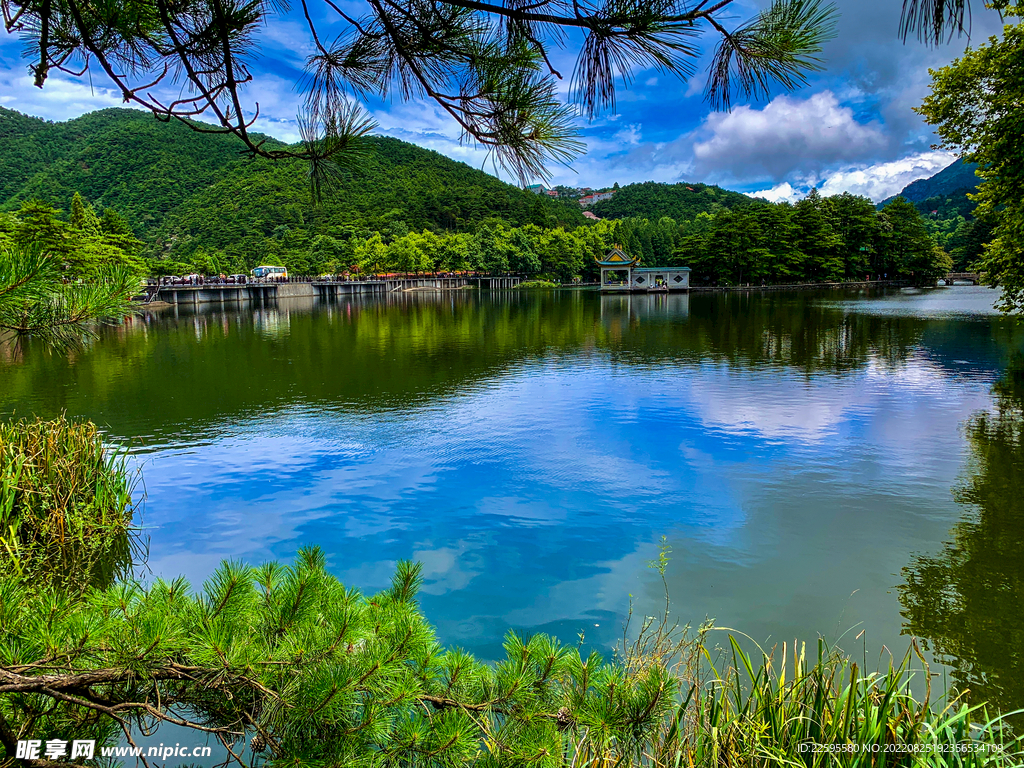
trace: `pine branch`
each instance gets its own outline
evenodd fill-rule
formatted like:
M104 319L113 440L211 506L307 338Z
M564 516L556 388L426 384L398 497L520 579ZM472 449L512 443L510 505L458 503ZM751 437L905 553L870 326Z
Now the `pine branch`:
M28 40L37 85L43 86L49 67L85 75L99 68L127 101L150 111L161 121L177 120L197 131L236 135L249 156L275 160L291 158L310 162L314 197L332 186L333 165L359 162L364 124L332 124L350 98L369 92L385 97L396 88L403 99L429 98L462 128L465 139L490 149L492 159L523 180L546 177L550 163L568 163L584 149L576 137L571 110L557 96L554 83L562 76L553 64L553 51L571 46L567 30L583 31L586 39L577 56L572 92L589 117L614 106L618 80L628 87L633 73L650 67L687 80L702 52L693 41L707 30L718 34L723 41L712 69L712 100L728 107L731 66L745 95L760 95L773 85L787 90L801 86L803 74L816 68L815 54L831 20L831 11L814 18L768 12L734 31L728 31L720 18L736 0L703 1L691 7L682 0L510 0L502 4L485 0L365 0L368 14L358 19L333 0L324 0L343 26L343 33L331 44L324 37L310 0L302 0L303 15L315 52L307 62L305 83L308 87L302 144L281 149L250 132L261 112L258 100L246 102L246 87L254 79L244 63L259 25L272 22L273 8L267 4L230 5L222 0L184 4L158 0L137 0L130 15L78 0L0 0L6 27ZM183 87L187 93L168 103L153 92L163 87ZM775 6L792 8L809 4L788 0Z

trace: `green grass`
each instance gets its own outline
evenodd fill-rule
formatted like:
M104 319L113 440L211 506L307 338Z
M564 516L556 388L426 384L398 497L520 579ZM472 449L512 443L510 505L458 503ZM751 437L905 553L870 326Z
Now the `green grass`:
M135 508L132 500L133 478L123 455L106 450L95 424L74 422L62 417L51 421L39 420L0 422L0 568L36 583L51 583L74 591L89 586L105 586L130 571L135 543L131 526Z

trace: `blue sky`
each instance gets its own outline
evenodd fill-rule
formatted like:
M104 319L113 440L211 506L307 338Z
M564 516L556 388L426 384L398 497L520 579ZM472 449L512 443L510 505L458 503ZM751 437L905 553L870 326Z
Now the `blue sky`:
M964 38L934 49L896 39L900 0L839 0L838 36L825 47L825 71L811 75L808 86L791 94L777 93L770 99L734 107L730 113L712 112L703 100L704 66L688 83L654 71L638 72L629 86L619 88L615 112L578 124L589 151L569 167L552 167L552 183L593 187L644 181L703 181L775 199L797 199L815 185L825 193L852 192L879 200L894 193L914 179L929 176L952 161L952 155L930 149L936 137L912 110L928 91L928 68L945 65L966 47ZM295 13L274 19L262 32L263 57L256 62L251 97L260 102L260 130L290 142L299 138L295 118L301 98L294 85L312 48L307 29ZM0 34L0 105L52 120L64 120L98 108L120 105L120 99L98 72L91 81L52 76L42 90L33 87L16 37ZM421 145L493 172L484 150L461 143L458 126L431 103L392 101L367 104L379 124L378 132ZM982 40L1000 29L995 14L979 10L974 17L973 40ZM756 12L759 0L738 0L733 17L734 25ZM568 49L554 57L556 69L571 74L575 51ZM360 0L348 0L342 4L359 14ZM559 91L567 96L567 76Z

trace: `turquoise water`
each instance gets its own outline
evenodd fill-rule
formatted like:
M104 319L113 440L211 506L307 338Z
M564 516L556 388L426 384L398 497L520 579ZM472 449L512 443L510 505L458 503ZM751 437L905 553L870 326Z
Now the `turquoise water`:
M971 512L950 491L972 471L965 425L974 413L995 409L993 386L1024 341L1021 327L993 312L994 292L983 288L959 287L926 291L600 296L594 293L412 294L324 305L282 304L262 311L155 312L67 357L35 349L0 365L3 411L88 417L133 451L142 471L149 574L203 580L222 559L290 559L303 544L321 546L337 576L367 592L385 587L396 559L416 559L424 564L423 609L443 640L493 659L508 628L546 632L608 650L619 636L631 599L640 614L655 611L662 603L662 582L648 566L663 535L673 551L667 577L676 616L695 623L710 617L761 642L846 636L847 646L907 648L899 589L917 556L938 553L955 525Z

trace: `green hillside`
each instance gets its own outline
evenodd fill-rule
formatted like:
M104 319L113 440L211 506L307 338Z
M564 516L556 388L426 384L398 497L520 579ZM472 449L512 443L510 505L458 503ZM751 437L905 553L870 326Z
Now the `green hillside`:
M575 201L557 201L508 185L487 174L432 151L390 138L371 138L372 153L320 207L311 205L305 166L299 161L259 161L226 167L217 182L201 190L168 216L156 233L155 244L160 251L178 258L190 256L197 248L215 248L230 254L236 251L252 254L275 236L290 250L319 235L345 240L352 235L394 229L470 232L481 222L494 216L515 227L533 223L543 227L584 224L583 212Z
M975 269L982 254L984 245L990 240L996 221L990 216L983 220L975 218L976 203L967 196L975 191L981 180L974 174L979 166L957 160L931 177L914 181L902 190L900 194L884 201L878 205L879 210L897 197L902 197L912 203L925 218L926 224L938 242L952 257L955 271L967 271Z
M0 106L0 139L10 140L27 136L44 129L50 125L47 121L19 113ZM0 157L0 162L8 161L8 157ZM6 176L0 179L0 184L7 181Z
M241 254L247 262L261 250L260 243L275 234L291 248L300 248L319 235L337 236L355 228L363 232L390 226L441 231L468 231L487 218L498 217L512 224L577 225L585 221L579 206L528 193L469 166L425 149L392 139L373 138L370 158L346 179L338 193L321 207L313 206L303 162L251 160L240 155L241 145L229 136L196 132L178 123L165 124L138 110L104 109L64 123L50 123L0 108L0 133L6 144L0 160L0 210L15 211L26 200L38 199L67 211L75 191L80 193L99 210L112 206L124 217L147 246L148 254L182 260L201 247Z
M40 199L66 211L75 192L79 192L98 207L115 207L144 239L155 224L197 192L210 185L228 164L239 162L239 144L228 136L196 132L179 123L161 123L147 113L126 109L104 109L64 123L48 123L7 110L0 110L0 135L5 136L0 168L0 210L15 210L23 200Z
M653 182L644 182L623 186L612 198L597 203L592 210L598 217L618 219L633 217L642 217L654 220L667 216L677 221L686 221L694 218L699 214L750 203L751 199L743 194L726 190L716 186L697 183L685 183L669 184Z

